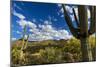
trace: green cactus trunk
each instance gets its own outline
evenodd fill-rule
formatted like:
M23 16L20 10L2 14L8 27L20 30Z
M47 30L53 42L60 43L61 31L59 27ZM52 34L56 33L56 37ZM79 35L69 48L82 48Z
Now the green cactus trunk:
M24 52L23 51L26 44L27 46L28 38L27 39L26 43L25 41L26 29L26 24L23 29L23 34L22 41L22 45L20 51L20 59L19 63L20 65L24 63L22 62L24 57Z
M89 36L87 35L89 35L88 32L88 20L87 7L86 7L82 5L80 6L78 6L79 17L80 25L80 37L81 45L82 55L82 59L83 63L85 61L92 61L92 55L91 48L88 41Z
M92 61L92 57L91 46L89 44L88 37L84 38L80 38L81 44L82 57L82 61L84 62L88 61Z

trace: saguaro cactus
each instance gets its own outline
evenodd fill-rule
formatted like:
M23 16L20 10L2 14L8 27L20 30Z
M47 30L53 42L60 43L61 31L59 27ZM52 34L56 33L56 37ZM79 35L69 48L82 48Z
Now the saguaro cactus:
M22 45L21 50L23 50L25 44L25 40L26 30L26 24L23 29L23 34L22 41Z
M81 5L79 5L77 6L78 10L78 19L76 16L74 8L73 7L73 12L74 16L77 26L77 28L75 28L71 19L66 9L65 10L65 6L63 3L62 5L64 12L64 16L65 20L68 25L71 32L74 37L80 40L81 44L82 57L82 61L92 61L92 56L91 47L88 42L88 39L91 34L95 33L96 19L95 10L96 12L96 7L94 6L89 6L90 14L91 15L90 22L91 22L90 25L89 30L88 28L89 24L88 26L88 17L87 8L88 10L87 6Z
M25 38L27 26L25 25L23 29L23 33L22 44L21 50L25 49L27 45L29 36L29 33L26 39Z
M28 41L29 36L29 34L25 40L26 30L26 24L23 29L23 33L22 42L22 46L20 52L20 64L22 64L22 60L24 60L24 54L23 50L26 49Z

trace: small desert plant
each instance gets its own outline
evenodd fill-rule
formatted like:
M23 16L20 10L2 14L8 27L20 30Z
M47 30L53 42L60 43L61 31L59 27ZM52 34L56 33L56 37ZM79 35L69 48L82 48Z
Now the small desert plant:
M49 48L45 48L44 50L40 50L39 52L42 57L45 61L45 63L58 63L63 62L62 58L63 58L62 50L61 49L50 47L52 48L47 47Z

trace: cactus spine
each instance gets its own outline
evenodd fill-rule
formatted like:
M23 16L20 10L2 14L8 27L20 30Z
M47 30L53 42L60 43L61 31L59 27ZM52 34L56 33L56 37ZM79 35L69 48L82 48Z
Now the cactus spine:
M72 23L74 22L72 22L70 17L66 9L65 10L65 6L63 3L62 5L64 12L64 16L65 20L68 25L71 32L74 37L80 40L81 44L82 57L82 61L92 61L92 56L91 47L88 42L88 39L91 34L95 33L96 19L95 10L96 12L96 7L94 6L89 6L91 16L90 21L91 21L90 26L88 31L88 15L87 10L88 8L86 6L82 5L77 6L78 8L78 15L79 19L77 19L74 8L73 7L73 12L74 16L77 26L77 27L76 29Z

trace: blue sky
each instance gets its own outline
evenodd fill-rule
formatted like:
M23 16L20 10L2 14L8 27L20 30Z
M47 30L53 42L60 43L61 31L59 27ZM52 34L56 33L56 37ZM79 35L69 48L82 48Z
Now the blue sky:
M12 2L11 13L11 34L12 40L14 40L22 38L22 34L24 25L27 25L27 29L26 38L28 34L29 36L29 40L36 41L46 40L51 39L59 40L60 39L68 39L72 37L72 36L64 19L63 12L61 5L62 4L58 4L44 3L30 2L14 1ZM67 9L68 9L70 16L71 17L73 22L75 22L73 17L72 7L71 5L67 5L66 8ZM76 12L77 14L77 11Z

